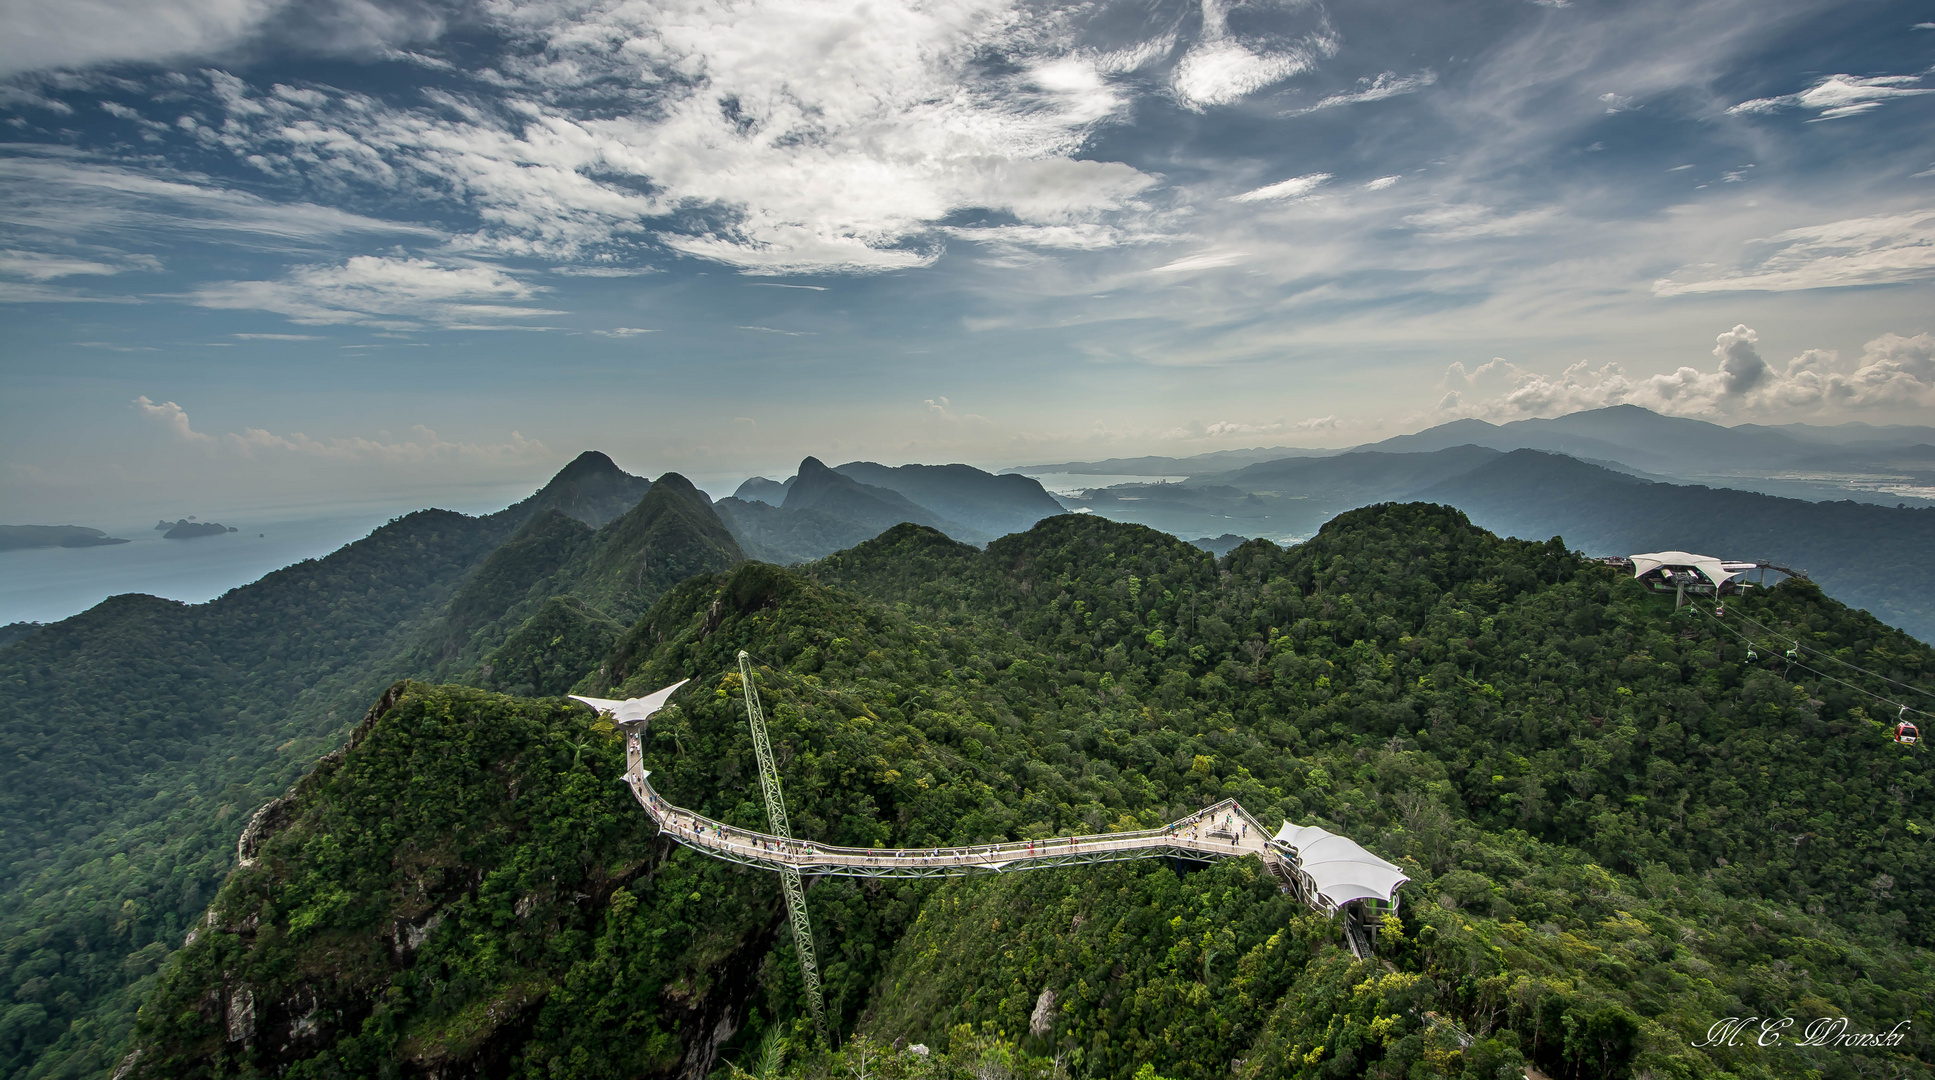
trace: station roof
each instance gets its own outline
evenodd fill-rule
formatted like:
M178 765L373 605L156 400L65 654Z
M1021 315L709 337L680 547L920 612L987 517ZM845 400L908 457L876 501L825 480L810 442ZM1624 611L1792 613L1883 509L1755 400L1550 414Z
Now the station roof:
M1662 566L1675 567L1687 567L1695 569L1715 585L1719 585L1746 572L1754 564L1734 564L1738 569L1730 569L1726 561L1716 557L1678 551L1666 551L1643 554L1635 554L1630 557L1635 577L1640 577Z
M1320 894L1335 908L1355 900L1375 899L1394 904L1397 887L1410 879L1399 867L1371 853L1350 839L1315 826L1301 826L1286 822L1274 839L1295 849L1301 869L1311 880Z

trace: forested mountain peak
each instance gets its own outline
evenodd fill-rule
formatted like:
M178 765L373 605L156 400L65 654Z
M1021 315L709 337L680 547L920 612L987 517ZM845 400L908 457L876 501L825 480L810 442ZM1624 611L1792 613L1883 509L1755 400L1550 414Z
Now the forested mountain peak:
M659 477L633 509L596 532L575 592L604 613L628 619L635 617L668 587L693 575L723 569L745 559L744 553L713 509L708 497L681 474L670 471Z
M644 496L651 485L649 480L623 472L606 454L588 449L568 464L534 494L499 513L520 523L547 509L556 509L594 528L599 527L629 511Z
M1572 1080L1825 1074L1849 1068L1844 1050L1702 1044L1725 1016L1844 1016L1861 1032L1909 1022L1907 1043L1873 1058L1907 1076L1929 1075L1931 820L1935 795L1925 755L1890 743L1872 711L1887 679L1935 691L1935 652L1796 581L1727 604L1727 621L1673 604L1561 543L1499 540L1445 506L1395 503L1350 512L1293 550L1253 541L1220 560L1153 530L1068 514L978 550L912 524L797 572L754 563L688 578L658 598L579 688L616 697L697 679L653 724L642 751L662 795L736 827L762 825L735 654L753 655L796 833L828 843L913 847L1144 827L1231 797L1264 820L1323 825L1399 863L1411 879L1375 962L1353 960L1330 923L1301 909L1240 860L1185 874L1163 863L1071 868L946 883L821 880L808 892L842 1062L812 1046L775 880L671 845L615 783L621 748L609 727L575 705L406 685L295 792L144 1010L130 1076L404 1073L704 1077L723 1060L749 1063L766 1035L787 1039L787 1077L844 1073L864 1053L936 1078L993 1066L1089 1077L1520 1077L1529 1066ZM1743 649L1744 618L1860 666L1839 684ZM878 1049L898 1040L935 1049L922 1063Z

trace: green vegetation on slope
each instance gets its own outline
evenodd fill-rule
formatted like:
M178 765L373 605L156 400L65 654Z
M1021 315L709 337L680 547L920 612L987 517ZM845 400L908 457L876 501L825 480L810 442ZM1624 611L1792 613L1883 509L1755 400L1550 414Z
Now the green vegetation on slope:
M25 637L0 653L0 781L0 984L14 989L0 1020L0 1076L86 1076L109 1068L153 976L234 864L234 842L250 812L300 775L392 679L409 675L449 677L525 692L558 693L596 663L623 628L601 608L628 616L692 573L730 566L742 557L699 493L672 473L631 506L646 481L623 474L602 455L587 453L530 499L485 519L432 510L406 517L323 559L297 564L203 606L126 595ZM573 515L611 521L596 533Z
M1691 550L1731 559L1764 559L1803 569L1842 602L1865 609L1926 641L1935 640L1935 568L1928 555L1935 550L1935 508L1898 508L1851 501L1817 502L1704 486L1647 483L1562 456L1521 449L1418 495L1457 505L1482 524L1499 532L1531 537L1561 532L1575 545L1594 554L1624 554L1660 550Z
M500 525L441 511L424 511L398 520L325 559L304 561L202 606L124 594L0 650L0 880L6 892L0 915L0 975L14 998L0 1025L0 1074L67 1063L78 1076L105 1066L104 1055L123 1039L144 980L179 941L233 864L233 840L247 814L301 773L384 684L383 661L401 650L467 571L504 536Z
M946 1048L925 1059L882 1053L879 1068L957 1076L995 1058L1088 1076L1515 1076L1527 1061L1558 1078L1930 1074L1930 786L1925 756L1890 744L1860 694L1719 654L1711 627L1554 543L1497 540L1444 508L1411 505L1360 510L1290 552L1249 544L1222 561L1147 529L1063 516L978 551L908 526L799 573L753 564L684 582L633 626L579 688L612 696L699 678L652 726L646 763L667 798L740 826L763 824L732 655L742 646L758 656L796 832L835 843L920 846L1150 825L1229 796L1261 816L1327 824L1404 864L1414 878L1379 964L1352 961L1329 924L1296 910L1247 862L1182 875L1158 862L938 883L822 879L809 892L838 1029ZM795 968L772 877L668 846L614 783L617 750L583 709L418 687L302 788L258 864L225 885L208 932L182 953L142 1014L138 1069L169 1076L266 1074L705 1075L719 1058L748 1061L772 1032L790 1039L800 1076L835 1065L804 1045ZM1930 687L1931 650L1796 582L1746 602L1746 611L1880 674ZM1724 1016L1840 1016L1868 1032L1910 1021L1910 1040L1892 1051L1694 1046Z

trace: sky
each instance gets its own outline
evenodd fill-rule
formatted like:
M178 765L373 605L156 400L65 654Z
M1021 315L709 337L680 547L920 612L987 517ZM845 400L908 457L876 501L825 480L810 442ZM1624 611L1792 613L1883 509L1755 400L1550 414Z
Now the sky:
M1065 4L979 0L0 0L0 521L45 523L363 502L475 503L528 490L587 447L649 477L676 469L721 495L747 475L787 476L800 458L1016 464L1258 446L1349 446L1471 415L1497 421L1624 403L1727 423L1935 423L1935 6L1924 2L1112 0Z

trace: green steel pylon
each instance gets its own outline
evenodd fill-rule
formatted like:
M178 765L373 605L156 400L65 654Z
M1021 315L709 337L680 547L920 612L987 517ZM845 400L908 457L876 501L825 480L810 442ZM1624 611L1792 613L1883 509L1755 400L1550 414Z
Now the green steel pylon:
M742 650L738 657L749 723L752 734L763 796L772 833L784 840L792 839L781 786L753 679L749 654ZM787 865L779 870L810 1009L821 1040L831 1046L812 932L801 879L798 869Z

